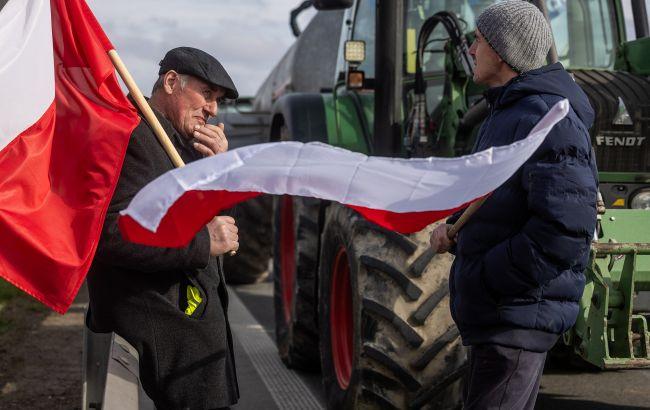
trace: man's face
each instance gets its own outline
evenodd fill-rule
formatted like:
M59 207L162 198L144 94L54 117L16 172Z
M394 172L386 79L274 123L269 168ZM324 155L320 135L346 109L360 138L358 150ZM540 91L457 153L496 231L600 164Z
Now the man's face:
M205 125L209 117L216 115L218 110L218 103L225 94L224 90L220 88L212 86L205 82L195 77L188 75L185 87L181 87L180 77L176 74L176 79L171 86L170 104L168 105L166 115L176 130L180 131L186 138L191 138L196 125L203 126Z
M470 55L473 57L475 64L473 79L476 84L481 84L491 86L499 85L499 74L501 73L502 67L505 63L492 48L482 35L477 29L475 32L476 37L469 50Z

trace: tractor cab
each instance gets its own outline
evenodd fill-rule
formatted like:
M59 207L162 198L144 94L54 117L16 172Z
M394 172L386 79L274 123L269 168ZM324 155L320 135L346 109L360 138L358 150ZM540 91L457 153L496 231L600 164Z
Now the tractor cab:
M473 61L466 50L473 39L476 17L495 0L454 1L407 0L378 4L375 0L358 0L346 12L337 67L336 102L363 114L359 124L351 124L349 120L337 118L339 142L349 148L382 155L429 156L457 156L470 152L478 126L488 113L482 95L484 89L471 81ZM602 196L607 207L621 209L650 209L650 121L650 82L647 77L650 71L643 52L649 48L647 14L644 1L625 2L608 0L540 1L534 2L548 18L556 41L549 53L548 62L561 62L587 94L596 113L596 122L590 131L600 173ZM633 12L637 39L629 43L631 17ZM327 3L330 9L335 4L351 2L315 2L317 7ZM347 134L364 134L361 141Z

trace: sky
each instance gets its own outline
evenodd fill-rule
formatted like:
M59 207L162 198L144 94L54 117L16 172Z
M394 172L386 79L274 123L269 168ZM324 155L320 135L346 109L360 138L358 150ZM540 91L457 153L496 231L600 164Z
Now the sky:
M301 4L301 0L86 0L144 94L148 95L157 76L158 63L169 49L182 45L197 47L215 56L229 72L242 96L254 95L260 85L294 40L289 25L289 11ZM302 13L299 19L299 25L304 28L315 13L313 8ZM627 18L630 19L630 0L623 0ZM634 36L631 23L627 34ZM650 11L650 0L646 1Z
M157 76L158 63L169 49L179 46L191 46L204 50L217 58L230 74L241 95L254 95L260 85L294 40L289 25L289 12L303 1L300 0L86 0L143 93L148 96ZM302 13L298 21L300 26L304 28L315 12L313 8Z

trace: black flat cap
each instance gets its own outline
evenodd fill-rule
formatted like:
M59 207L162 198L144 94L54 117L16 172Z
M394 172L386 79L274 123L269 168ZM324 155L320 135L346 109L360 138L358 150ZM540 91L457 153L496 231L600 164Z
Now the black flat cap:
M186 74L194 76L212 85L220 87L226 91L225 98L234 99L238 98L238 92L232 80L226 71L216 58L201 50L190 47L179 47L169 50L160 62L159 76L173 70L181 74Z

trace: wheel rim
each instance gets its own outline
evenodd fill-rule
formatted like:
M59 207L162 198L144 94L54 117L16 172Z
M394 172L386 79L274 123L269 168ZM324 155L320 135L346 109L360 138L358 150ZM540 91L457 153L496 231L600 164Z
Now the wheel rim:
M350 270L347 253L343 245L339 250L334 261L332 272L332 278L330 298L330 327L332 355L335 371L338 383L342 390L346 390L349 384L352 372L353 344L352 296L350 282Z
M281 200L281 208L280 221L281 229L280 233L281 261L281 284L282 298L285 322L290 323L292 315L293 298L294 294L295 266L295 240L293 210L293 202L291 196L283 196Z

